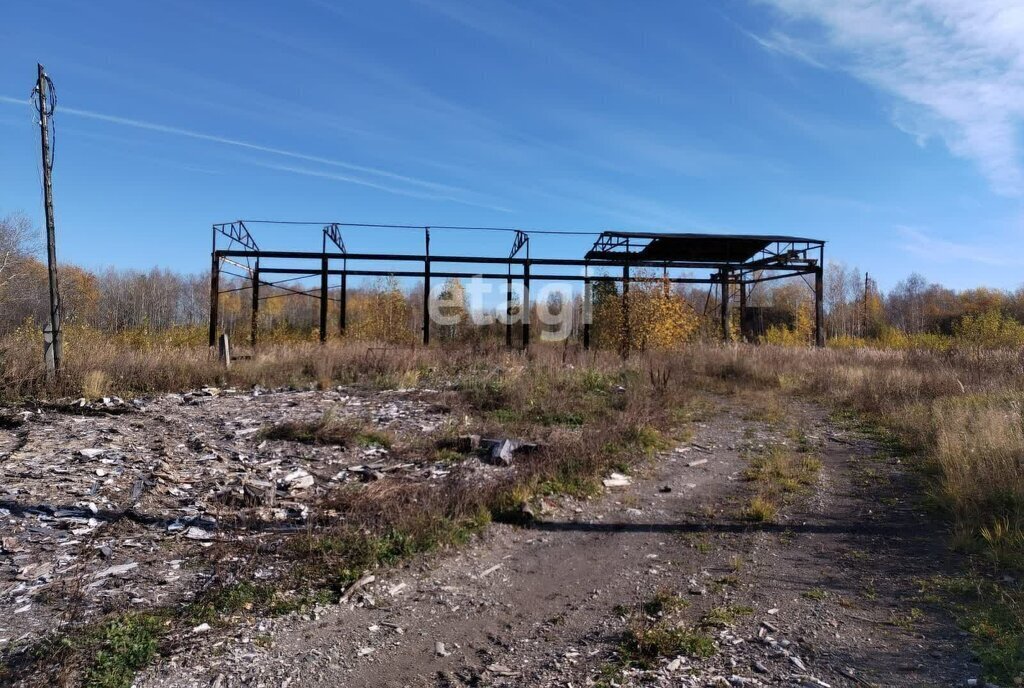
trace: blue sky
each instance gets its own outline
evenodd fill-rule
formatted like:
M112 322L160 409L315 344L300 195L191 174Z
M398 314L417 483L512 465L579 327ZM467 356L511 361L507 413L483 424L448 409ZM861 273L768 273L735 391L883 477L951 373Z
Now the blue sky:
M27 101L40 60L58 88L55 191L61 259L91 266L206 268L210 223L238 217L586 229L786 233L826 239L828 257L870 270L886 289L913 270L954 287L1021 285L1024 260L1024 170L1019 137L1024 106L1024 11L1016 0L805 0L646 2L416 0L263 2L6 0L0 13L0 213L23 210L42 224L37 133ZM436 235L437 251L506 251L507 236ZM416 250L420 239L399 233L378 235L349 233L350 249ZM261 234L261 245L302 249L320 246L316 231L275 228ZM580 256L587 239L537 237L534 255Z

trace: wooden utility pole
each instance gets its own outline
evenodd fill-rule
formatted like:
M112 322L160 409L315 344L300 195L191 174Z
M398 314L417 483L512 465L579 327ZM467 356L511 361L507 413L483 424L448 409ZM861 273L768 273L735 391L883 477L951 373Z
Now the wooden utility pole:
M46 223L50 308L50 324L53 338L52 355L54 374L59 373L62 366L62 357L63 343L55 241L55 226L53 206L51 177L53 160L49 135L49 121L53 114L55 97L48 103L47 96L52 93L53 86L42 65L38 64L36 89L41 141L45 219Z

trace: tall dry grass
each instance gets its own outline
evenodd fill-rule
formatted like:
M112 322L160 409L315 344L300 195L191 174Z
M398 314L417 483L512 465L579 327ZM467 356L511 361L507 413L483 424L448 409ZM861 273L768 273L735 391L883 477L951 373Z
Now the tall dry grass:
M726 391L752 385L795 392L866 415L897 437L904 448L918 457L926 473L929 492L935 503L949 514L960 541L980 543L998 566L1017 568L1024 566L1024 355L1014 350L878 350L862 348L817 350L804 348L732 346L693 349L689 361L693 374Z
M1006 349L875 349L864 347L816 349L801 347L693 344L681 350L643 353L624 362L607 350L586 352L575 346L537 344L528 355L487 344L434 347L373 345L365 342L333 341L325 345L303 341L265 345L255 352L237 351L246 357L225 370L193 331L166 339L131 335L113 336L85 328L68 329L65 373L53 383L45 379L38 335L26 330L0 340L0 398L151 394L210 385L253 386L359 384L377 387L454 386L486 412L486 404L519 411L494 418L504 424L573 423L601 404L594 394L551 394L551 389L570 384L602 388L610 375L633 375L634 383L623 385L631 409L650 408L640 397L655 398L679 387L698 386L729 392L753 386L801 394L868 415L899 436L905 447L922 458L931 475L930 494L951 517L960 534L984 543L998 541L997 551L1024 552L1024 353Z

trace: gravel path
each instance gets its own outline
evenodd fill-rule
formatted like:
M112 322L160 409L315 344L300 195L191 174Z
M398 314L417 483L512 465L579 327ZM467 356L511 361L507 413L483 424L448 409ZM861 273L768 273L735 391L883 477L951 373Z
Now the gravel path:
M964 649L964 639L949 616L918 597L917 581L952 569L942 534L906 496L917 493L903 464L874 441L831 423L818 407L792 405L784 422L775 424L745 418L745 410L728 400L717 400L718 409L695 427L694 441L661 454L627 486L608 489L599 499L547 501L530 527L494 525L480 541L461 551L382 573L348 602L303 616L253 620L228 638L198 636L192 647L140 676L138 686L497 686L670 685L959 686L980 673ZM726 611L724 623L704 626L717 647L711 658L665 657L648 670L623 669L617 653L627 618L657 591L677 593L689 603L680 618L691 625ZM751 524L739 516L752 491L742 474L750 462L745 450L769 443L795 444L800 436L823 460L815 488L786 506L773 524Z

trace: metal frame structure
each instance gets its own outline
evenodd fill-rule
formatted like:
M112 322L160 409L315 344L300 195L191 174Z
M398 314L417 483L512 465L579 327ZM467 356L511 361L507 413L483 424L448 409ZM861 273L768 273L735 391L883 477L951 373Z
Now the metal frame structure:
M730 340L730 302L737 291L741 313L745 312L751 289L759 283L785 278L814 276L812 288L815 299L815 344L822 347L825 343L823 309L824 241L800 237L763 235L651 233L611 231L600 232L557 232L508 228L292 222L275 224L322 225L321 251L261 250L247 227L262 221L237 221L213 225L209 346L216 346L219 301L222 264L242 269L243 273L227 273L247 280L248 286L227 291L252 288L251 343L257 345L259 309L261 285L319 299L319 332L321 343L328 337L328 301L339 302L338 333L346 332L347 281L349 276L386 276L418 278L424 281L422 342L430 344L429 294L431 277L502 279L506 281L506 345L513 345L513 285L517 279L523 286L521 329L523 349L530 343L530 296L531 268L578 268L582 274L532 274L542 281L574 281L583 283L583 346L590 348L594 282L621 283L626 309L630 282L641 279L630 273L635 268L660 268L665 276L657 279L678 284L708 284L710 293L718 286L722 339ZM513 234L509 256L432 255L430 251L431 230L505 231ZM423 231L424 250L423 254L351 253L346 249L342 229L387 228ZM530 239L532 234L565 234L597 236L593 245L582 259L530 257ZM433 262L458 266L483 265L506 266L506 272L482 272L474 270L433 270ZM283 285L289 281L320 276L319 289L300 291ZM385 263L389 269L351 269L348 261ZM669 270L706 271L708 276L669 276ZM340 276L339 297L330 298L330 276ZM267 275L288 275L277 282L264 281ZM394 269L394 265L421 264L413 269ZM341 261L341 268L332 267L331 261ZM621 277L612 272L621 269Z

